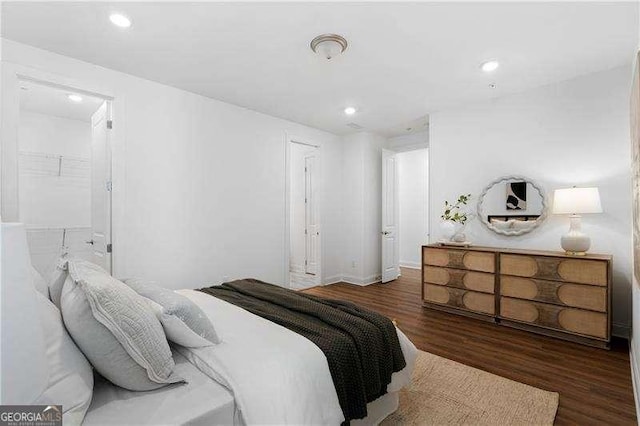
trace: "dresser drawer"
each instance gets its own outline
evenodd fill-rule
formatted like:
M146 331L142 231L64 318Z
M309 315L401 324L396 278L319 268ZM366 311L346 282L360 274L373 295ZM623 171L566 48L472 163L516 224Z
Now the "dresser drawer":
M593 285L602 286L607 286L608 280L608 263L605 261L574 258L576 259L569 259L561 257L553 257L511 254L500 254L500 273L503 274L531 278L556 281L561 281Z
M464 269L483 272L495 273L495 254L491 252L471 251L460 249L450 249L430 247L423 247L423 259L425 265L445 267L460 269Z
M607 294L606 287L568 283L502 275L500 278L500 294L504 296L569 306L603 312L607 312Z
M500 317L506 319L538 325L544 327L602 339L608 339L608 321L606 313L602 313L529 301L522 300L506 297L500 297Z
M495 290L495 275L488 273L438 267L430 266L425 266L423 270L423 278L424 282L434 284L443 285L493 294Z
M493 315L495 312L495 298L493 295L438 285L424 284L424 299L425 301L454 307L485 314Z

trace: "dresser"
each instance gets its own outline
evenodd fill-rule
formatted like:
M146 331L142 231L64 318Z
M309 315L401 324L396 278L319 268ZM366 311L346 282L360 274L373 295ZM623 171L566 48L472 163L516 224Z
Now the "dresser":
M430 245L422 247L422 299L426 307L469 316L499 324L599 347L609 348L611 336L611 290L612 256L589 254L585 256L569 256L562 252L503 249L488 247L461 248L437 245Z

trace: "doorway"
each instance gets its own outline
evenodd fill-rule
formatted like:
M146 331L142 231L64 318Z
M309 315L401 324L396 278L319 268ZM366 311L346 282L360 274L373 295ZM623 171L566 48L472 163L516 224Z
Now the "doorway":
M429 239L428 166L428 148L421 148L407 151L399 152L383 150L382 169L382 242L381 248L382 254L382 282L389 282L401 276L401 268L421 269L421 246L428 243Z
M19 104L17 144L17 220L23 223L26 229L32 264L43 276L49 275L61 255L89 260L111 272L111 159L110 152L111 100L77 90L47 83L25 79L19 81Z
M291 139L288 144L288 158L289 188L288 201L289 209L288 216L289 254L287 275L290 289L302 289L320 285L321 246L320 241L320 202L319 198L320 168L320 148L315 145Z

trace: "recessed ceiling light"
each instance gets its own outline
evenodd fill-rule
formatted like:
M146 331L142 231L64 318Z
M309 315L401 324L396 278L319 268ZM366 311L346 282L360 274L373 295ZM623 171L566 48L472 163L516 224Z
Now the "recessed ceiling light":
M496 88L496 84L494 83L490 83L488 87L491 89L495 89Z
M121 14L117 13L112 13L109 18L112 23L118 27L127 28L131 26L131 22L129 18Z
M354 107L347 107L344 109L344 113L347 115L351 115L355 114L356 110L356 108Z
M481 64L481 69L485 72L492 72L496 70L499 66L499 62L498 62L494 60L490 60L492 61L488 61Z
M80 96L76 94L70 94L66 96L68 97L68 99L76 103L78 103L82 102L83 98Z

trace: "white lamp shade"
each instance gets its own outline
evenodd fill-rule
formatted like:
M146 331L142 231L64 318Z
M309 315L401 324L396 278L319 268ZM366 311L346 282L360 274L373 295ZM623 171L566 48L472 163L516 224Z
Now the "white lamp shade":
M588 188L575 188L558 189L554 191L553 214L575 214L602 213L602 208L598 188L594 187Z

